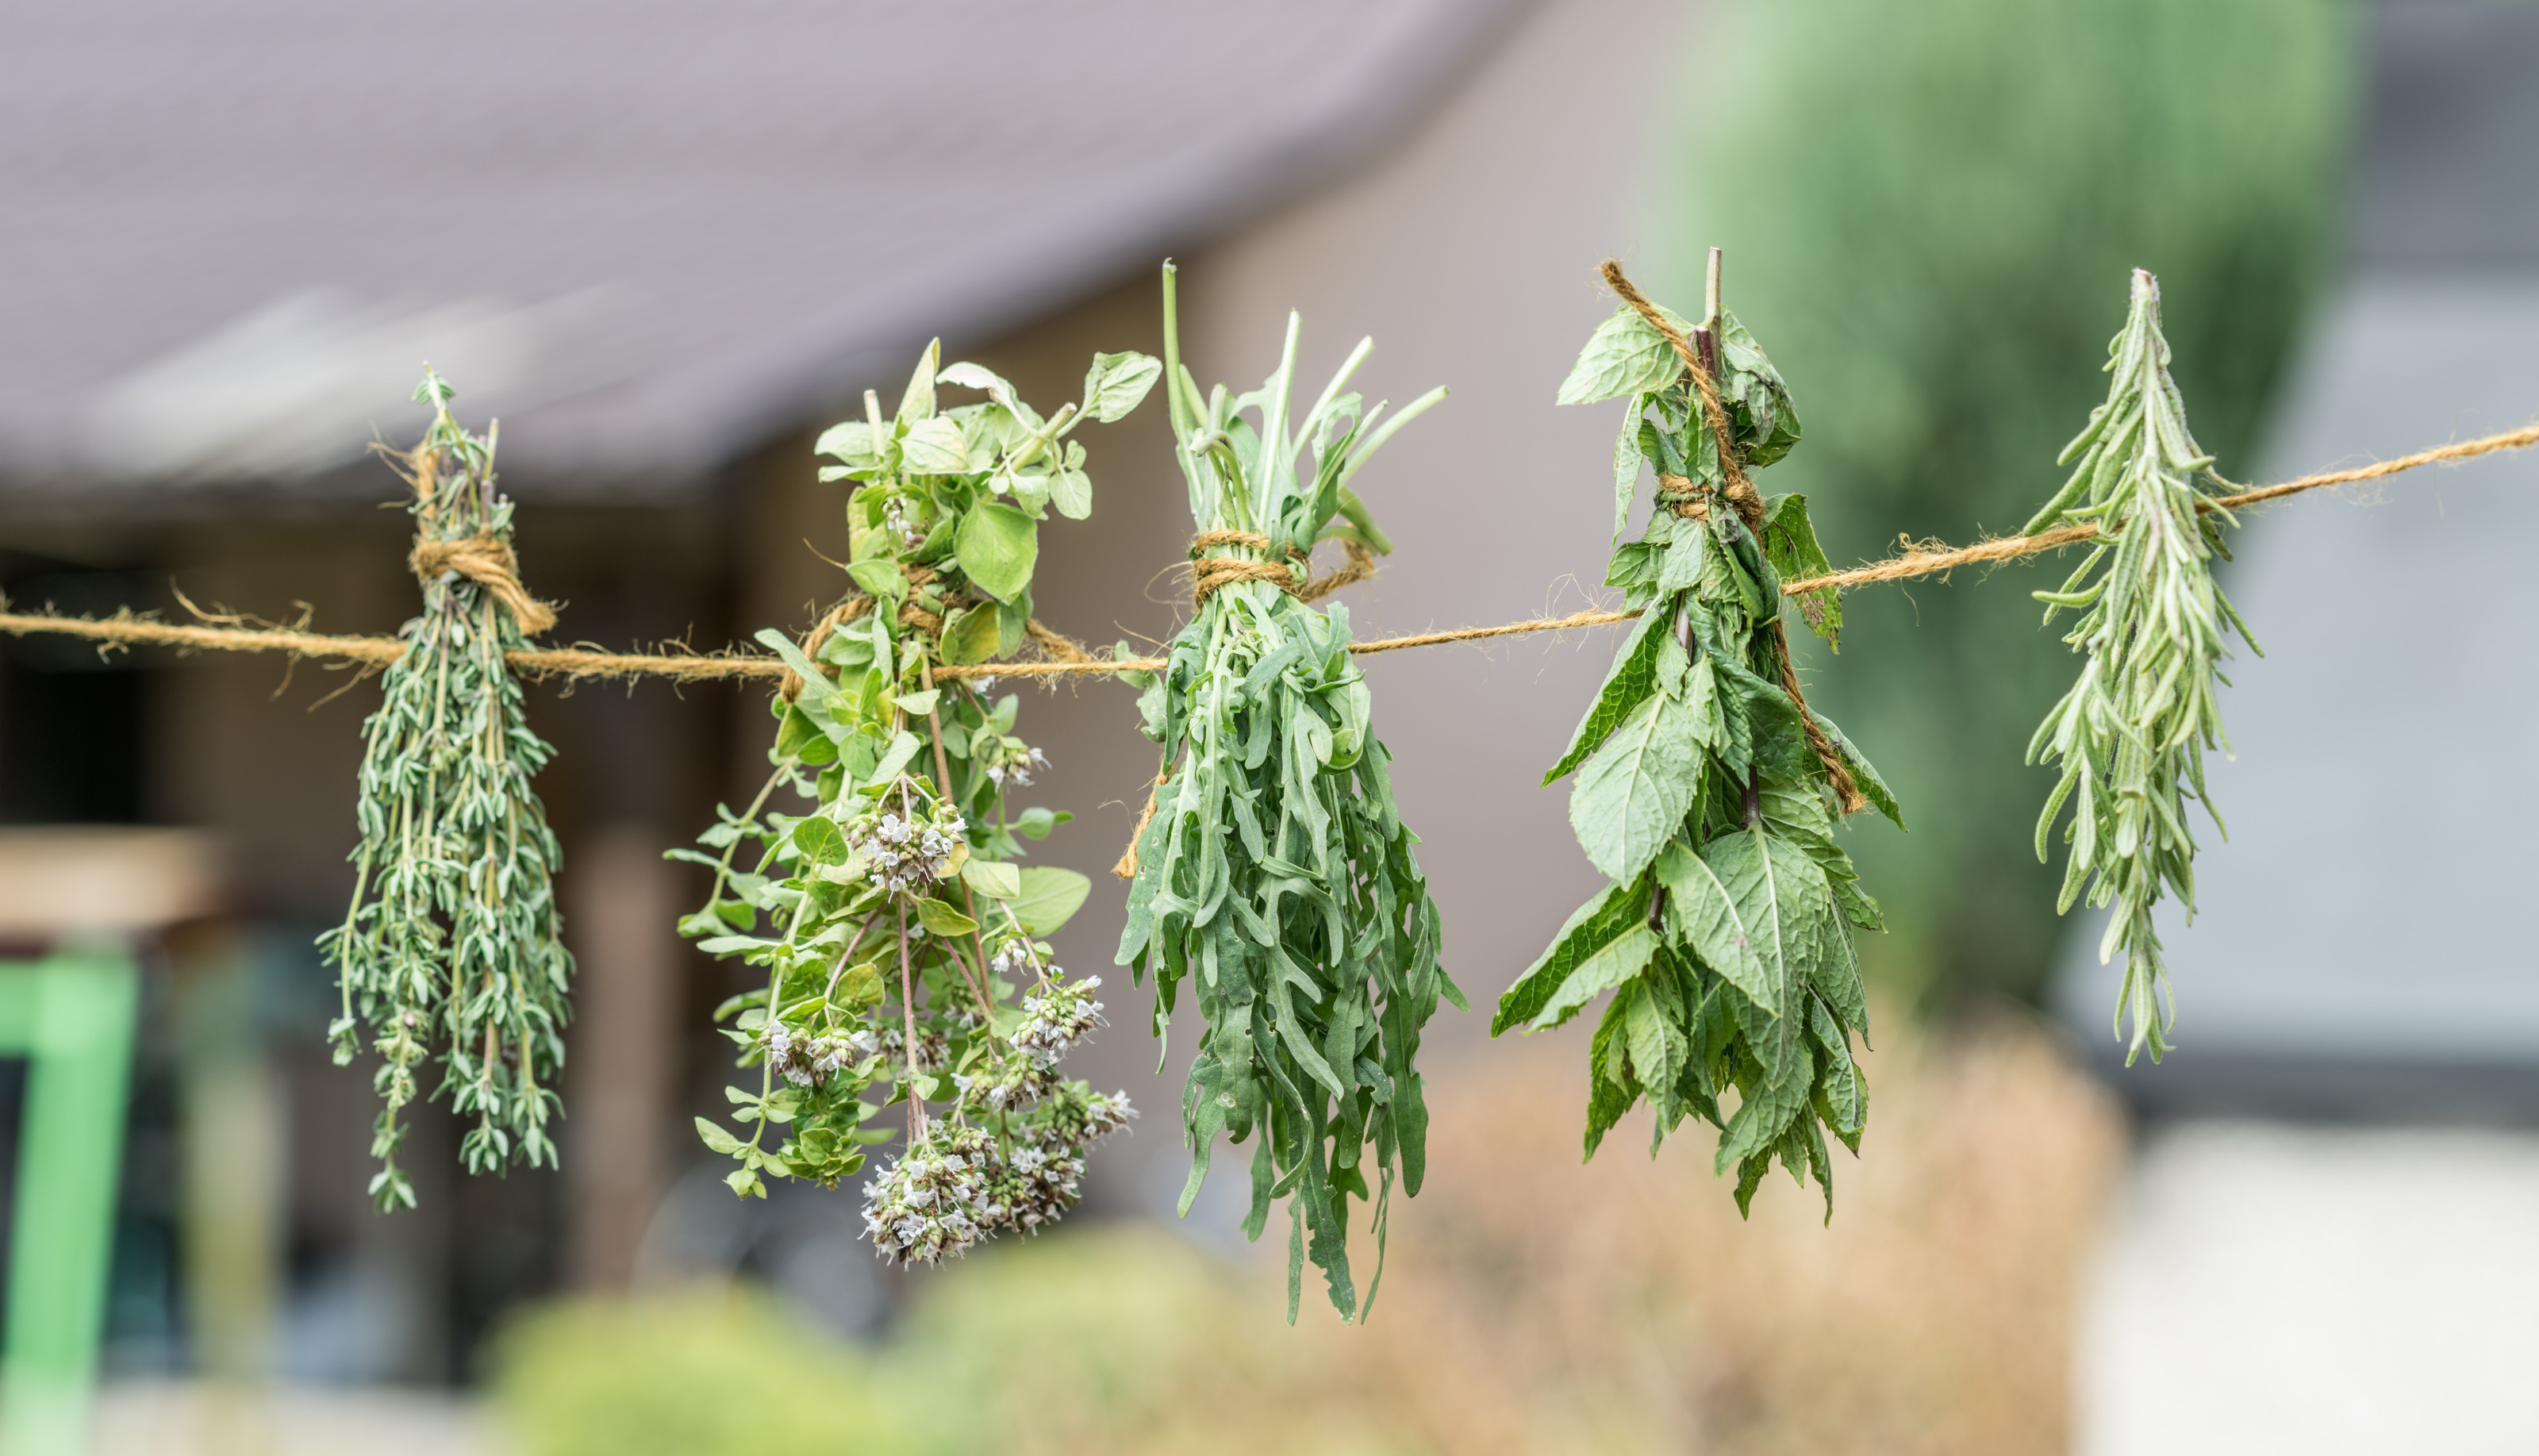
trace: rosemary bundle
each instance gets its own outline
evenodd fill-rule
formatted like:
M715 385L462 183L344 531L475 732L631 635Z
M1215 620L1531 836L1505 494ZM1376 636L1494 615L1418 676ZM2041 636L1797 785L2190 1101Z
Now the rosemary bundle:
M1344 386L1373 344L1364 340L1301 415L1292 394L1300 320L1291 314L1279 365L1261 389L1232 398L1222 385L1204 397L1179 358L1173 268L1164 268L1165 389L1196 526L1198 611L1173 641L1164 672L1135 674L1145 733L1163 746L1163 771L1135 842L1127 925L1116 960L1155 979L1154 1030L1161 1040L1182 980L1192 977L1205 1030L1185 1089L1184 1123L1195 1160L1179 1206L1186 1214L1203 1182L1219 1131L1238 1144L1256 1135L1246 1235L1259 1238L1275 1197L1290 1196L1288 1319L1295 1319L1308 1234L1332 1303L1347 1319L1362 1313L1347 1255L1348 1198L1369 1202L1379 1260L1364 1302L1376 1295L1392 1185L1415 1196L1423 1177L1426 1113L1413 1056L1439 996L1466 1005L1439 962L1440 919L1411 852L1417 838L1400 821L1342 606L1320 612L1302 599L1312 546L1328 539L1364 554L1391 550L1347 482L1393 432L1444 396L1436 389L1388 419Z
M2213 577L2212 557L2230 558L2222 528L2236 521L2212 496L2232 491L2190 435L2159 319L2159 284L2149 272L2134 271L2127 323L2110 343L2110 393L2060 458L2074 473L2021 533L2030 535L2057 525L2095 524L2098 536L2086 560L2057 590L2035 592L2048 623L2065 607L2081 613L2065 643L2088 658L2077 682L2039 726L2026 761L2060 760L2064 770L2036 825L2038 860L2049 859L2048 834L2068 798L2075 808L2064 837L2071 848L2057 913L2067 912L2086 890L2091 906L2116 905L2098 951L2103 964L2121 947L2128 957L2114 1018L2129 1064L2147 1048L2156 1064L2164 1055L2175 1010L2151 912L2165 890L2175 890L2192 922L2194 843L2183 802L2191 794L2224 828L2205 789L2203 751L2229 748L2214 690L2228 627L2263 653Z
M1651 1151L1691 1113L1721 1129L1717 1168L1735 1167L1741 1212L1775 1158L1803 1184L1813 1174L1832 1202L1825 1129L1857 1151L1868 1102L1849 1037L1869 1032L1866 1000L1848 930L1882 928L1881 914L1830 833L1843 814L1872 803L1901 826L1900 810L1873 769L1799 693L1780 617L1782 580L1826 570L1801 495L1761 499L1745 474L1783 458L1802 433L1783 381L1747 330L1717 305L1714 254L1711 307L1700 328L1645 303L1610 263L1607 276L1630 304L1595 331L1558 396L1563 404L1630 399L1615 454L1618 538L1645 459L1658 473L1657 506L1641 538L1615 546L1606 579L1642 614L1546 785L1576 771L1569 815L1581 848L1613 883L1573 914L1548 948L1501 998L1491 1030L1555 1028L1612 991L1591 1044L1585 1154L1643 1097L1656 1111ZM1840 609L1830 593L1801 605L1807 625L1837 645Z
M817 441L825 480L850 479L852 595L800 646L774 630L758 634L794 673L771 705L779 721L769 781L745 811L722 809L697 849L669 853L715 869L708 902L679 925L707 950L766 969L767 982L716 1010L756 1084L726 1088L745 1136L699 1118L703 1142L739 1163L726 1180L738 1194L765 1197L765 1178L795 1177L830 1187L863 1168L865 1147L895 1136L870 1124L886 1105L906 1104L908 1141L899 1158L865 1183L866 1231L884 1260L935 1264L1003 1229L1037 1230L1077 1201L1087 1147L1133 1116L1127 1100L1058 1076L1059 1060L1102 1020L1098 977L1067 980L1047 940L1085 899L1090 881L1072 870L1017 863L1069 814L1008 805L1008 792L1030 786L1047 759L1015 734L1016 697L992 698L993 677L938 678L936 669L1007 659L1032 639L1068 647L1030 619L1039 523L1050 510L1080 520L1092 505L1084 447L1066 437L1086 418L1114 422L1144 398L1160 367L1143 354L1097 355L1080 400L1044 419L1005 381L971 363L942 368L929 345L892 418L866 393L864 419L835 426ZM780 788L810 801L798 818L768 807ZM981 402L939 407L944 385L984 392Z
M382 1100L371 1151L381 1163L369 1188L381 1210L416 1202L396 1153L407 1129L400 1117L436 1057L452 1110L474 1118L459 1150L470 1172L558 1160L546 1124L556 1109L572 957L563 945L552 883L561 856L530 781L553 751L525 726L521 690L502 657L555 619L520 588L512 555L513 504L496 489L494 438L470 436L450 415L451 386L429 369L414 397L434 407L434 421L407 460L417 537L412 566L424 584L424 611L401 629L406 652L383 671L383 703L367 721L359 790L356 886L345 923L319 938L323 955L338 971L343 1008L328 1030L335 1063L349 1065L366 1037L382 1063L374 1080Z

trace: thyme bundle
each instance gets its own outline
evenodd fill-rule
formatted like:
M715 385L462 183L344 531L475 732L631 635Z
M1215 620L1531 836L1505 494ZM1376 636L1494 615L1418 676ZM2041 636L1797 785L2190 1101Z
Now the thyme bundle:
M1500 999L1492 1033L1561 1026L1601 994L1613 992L1592 1040L1585 1150L1590 1158L1615 1121L1645 1098L1656 1111L1651 1153L1688 1113L1719 1127L1718 1170L1736 1165L1741 1212L1776 1158L1802 1185L1813 1174L1832 1209L1826 1129L1856 1151L1868 1099L1849 1039L1869 1032L1865 995L1848 931L1882 929L1883 917L1830 833L1843 814L1871 803L1901 826L1900 809L1876 773L1832 724L1804 705L1781 624L1782 582L1826 571L1801 495L1760 498L1745 474L1786 456L1802 433L1785 384L1749 332L1717 304L1717 254L1713 254L1710 308L1699 328L1644 302L1611 263L1606 275L1629 303L1591 336L1558 397L1562 403L1631 400L1615 450L1615 537L1622 533L1643 460L1658 473L1657 505L1640 539L1615 545L1606 578L1642 613L1547 784L1576 771L1569 815L1581 848L1613 883L1573 914L1547 949ZM1838 646L1840 608L1829 591L1801 604L1807 626Z
M2060 457L2074 472L2022 534L2060 524L2094 523L2099 533L2091 553L2057 590L2035 592L2048 623L2066 607L2081 613L2065 643L2088 658L2077 682L2042 722L2028 748L2027 762L2060 760L2064 769L2036 824L2038 860L2049 859L2048 834L2068 798L2075 808L2064 837L2071 848L2057 908L2063 914L2086 892L2091 906L2117 906L2098 949L2103 964L2121 947L2128 955L2114 1018L2129 1064L2147 1048L2156 1064L2164 1055L2175 1008L2151 912L2165 890L2174 890L2192 922L2194 842L2183 803L2191 794L2223 829L2205 787L2203 753L2208 746L2230 752L2214 690L2229 627L2262 655L2246 624L2213 579L2212 557L2229 557L2222 530L2236 519L2213 499L2237 489L2220 477L2189 432L2159 318L2159 288L2153 274L2134 271L2127 322L2110 343L2110 393Z
M374 1079L382 1101L371 1153L381 1162L369 1190L382 1210L416 1203L396 1154L407 1130L402 1115L436 1057L454 1112L475 1117L459 1148L470 1172L558 1161L546 1122L555 1111L572 958L563 945L552 883L561 856L530 781L554 751L524 725L521 688L501 658L554 618L520 589L512 565L513 504L496 489L494 436L471 436L451 416L449 384L429 369L414 397L435 410L424 439L407 457L417 537L413 566L424 582L424 610L400 631L407 651L384 668L382 705L367 720L359 789L356 885L345 923L319 938L324 958L338 969L342 1010L328 1029L334 1062L349 1065L366 1038L382 1063Z
M1373 554L1391 550L1347 482L1392 433L1444 396L1435 389L1388 419L1344 386L1373 344L1364 340L1302 414L1292 396L1300 320L1291 314L1278 366L1259 390L1231 397L1222 385L1204 397L1179 358L1173 268L1164 268L1165 389L1200 544L1197 611L1173 642L1162 673L1134 673L1145 733L1165 750L1151 816L1139 828L1119 963L1155 978L1154 1029L1161 1040L1182 980L1191 978L1206 1029L1186 1085L1183 1115L1195 1161L1179 1205L1186 1214L1205 1178L1217 1134L1255 1138L1246 1235L1257 1240L1278 1196L1290 1199L1288 1319L1295 1319L1307 1246L1342 1318L1358 1318L1379 1287L1389 1201L1398 1172L1407 1197L1421 1187L1427 1117L1414 1052L1440 997L1466 1005L1439 962L1440 921L1393 799L1384 745L1371 733L1369 690L1349 655L1346 609L1316 610L1301 598L1310 549L1325 539ZM1360 1304L1347 1253L1348 1199L1370 1203L1379 1262Z
M850 480L852 596L800 646L773 630L758 637L792 667L793 679L770 704L779 721L767 785L741 813L724 806L697 849L668 852L716 871L707 903L679 925L708 951L766 969L766 985L730 999L715 1012L757 1083L726 1088L745 1136L698 1118L702 1141L739 1164L726 1180L738 1194L765 1197L765 1179L791 1177L831 1186L862 1169L866 1147L895 1136L870 1124L887 1105L907 1106L907 1145L864 1189L866 1231L884 1260L935 1264L1003 1229L1037 1230L1076 1202L1087 1147L1134 1115L1127 1100L1058 1076L1057 1063L1102 1019L1098 977L1067 980L1047 940L1084 901L1090 881L1064 867L1021 866L1025 848L1072 816L1038 805L1013 811L1007 797L1047 766L1044 754L1015 735L1016 697L991 698L992 677L937 681L935 668L1007 659L1040 632L1030 615L1039 524L1050 510L1081 520L1092 507L1084 448L1067 436L1086 418L1115 422L1145 397L1160 366L1139 353L1096 356L1079 401L1043 418L1003 380L971 363L943 367L929 345L892 418L868 391L864 419L836 425L817 441L825 480ZM814 805L798 817L768 807L780 788ZM941 386L982 391L986 400L941 408Z

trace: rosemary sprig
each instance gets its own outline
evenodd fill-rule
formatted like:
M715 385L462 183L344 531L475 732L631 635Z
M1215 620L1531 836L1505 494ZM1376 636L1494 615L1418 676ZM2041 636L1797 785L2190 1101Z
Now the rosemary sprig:
M1164 673L1136 673L1145 731L1165 749L1153 813L1140 832L1119 963L1155 978L1154 1027L1160 1041L1182 980L1191 976L1206 1029L1185 1088L1184 1121L1195 1161L1179 1205L1186 1214L1202 1184L1219 1131L1240 1143L1256 1134L1246 1235L1259 1238L1274 1198L1290 1195L1288 1319L1296 1318L1308 1232L1334 1307L1353 1319L1375 1298L1396 1163L1406 1196L1420 1189L1427 1116L1413 1056L1439 997L1466 1005L1439 962L1440 921L1395 804L1364 680L1349 654L1346 609L1314 610L1297 595L1312 545L1330 539L1379 554L1391 549L1346 482L1394 431L1444 396L1439 388L1385 421L1344 385L1373 344L1364 340L1301 415L1292 396L1299 321L1291 314L1280 362L1261 389L1232 398L1222 385L1204 397L1179 358L1173 267L1164 268L1166 387L1180 460L1205 551L1202 601L1172 645ZM1347 1255L1348 1198L1370 1202L1379 1262L1361 1306Z
M1711 307L1700 328L1654 307L1676 338L1635 308L1623 308L1595 332L1560 393L1561 403L1631 400L1615 450L1617 536L1644 460L1658 472L1657 506L1641 538L1615 546L1606 580L1643 613L1547 784L1576 770L1569 816L1583 850L1613 882L1575 913L1544 954L1501 998L1491 1030L1554 1028L1610 990L1613 994L1592 1039L1585 1154L1643 1097L1656 1109L1651 1151L1690 1113L1721 1128L1717 1168L1737 1167L1741 1212L1776 1158L1803 1184L1813 1174L1832 1209L1826 1129L1857 1151L1868 1101L1849 1038L1869 1032L1866 1000L1848 929L1882 929L1883 917L1832 835L1848 785L1901 826L1900 812L1884 784L1835 728L1797 697L1781 625L1782 581L1826 570L1800 495L1760 499L1743 476L1782 458L1801 437L1785 383L1745 328L1717 304L1714 270ZM1703 357L1730 438L1720 440L1675 340ZM1830 644L1839 632L1839 609L1828 602L1802 615Z
M757 1084L726 1089L747 1138L699 1118L700 1138L740 1164L726 1179L737 1194L762 1196L771 1176L832 1185L863 1168L865 1147L896 1136L871 1124L886 1105L905 1104L909 1126L904 1153L865 1185L866 1230L884 1259L935 1264L1003 1229L1035 1230L1076 1202L1087 1147L1134 1115L1127 1100L1055 1075L1060 1058L1102 1020L1098 977L1067 981L1046 940L1085 899L1090 881L1070 869L1020 866L1024 848L1071 816L1039 806L1011 812L1007 791L1030 786L1046 758L1014 734L1017 698L990 699L991 678L936 683L938 665L983 663L1015 654L1028 639L1039 522L1050 509L1080 520L1092 504L1083 447L1067 437L1082 420L1117 421L1143 399L1159 367L1139 354L1097 355L1080 401L1043 419L1001 379L971 363L942 368L929 345L891 419L867 392L864 419L837 425L818 440L825 480L851 479L853 595L802 646L772 630L758 637L791 665L799 686L770 703L779 720L770 782L743 813L723 809L697 849L668 852L716 871L707 903L679 926L709 951L765 968L768 982L716 1010ZM936 394L943 385L982 391L986 400L943 409ZM798 818L767 807L780 788L810 801Z
M401 629L407 652L383 670L383 703L367 721L358 800L357 883L345 923L319 938L324 957L338 968L343 1009L328 1031L336 1064L350 1064L365 1037L383 1062L374 1080L382 1100L372 1151L381 1164L369 1189L380 1208L413 1207L416 1195L396 1156L407 1128L401 1117L436 1050L453 1111L476 1118L461 1142L461 1159L471 1172L558 1161L546 1124L556 1108L572 957L562 943L552 883L561 856L530 781L554 751L525 726L520 686L501 659L523 642L515 611L480 581L449 567L424 583L424 611ZM468 544L510 558L513 506L496 488L494 438L469 435L449 413L450 385L429 370L414 397L434 407L434 422L408 459L420 563L433 548Z
M2169 368L2170 352L2160 325L2158 282L2148 271L2134 271L2127 322L2110 344L2109 396L2061 455L2074 473L2021 533L2033 534L2055 524L2095 523L2101 532L2088 557L2057 590L2035 592L2048 623L2065 607L2082 614L2064 642L2088 658L2077 682L2042 722L2028 748L2027 762L2060 760L2064 770L2036 825L2038 860L2049 859L2048 834L2068 798L2075 810L2064 836L2071 849L2057 913L2067 912L2086 889L2090 906L2116 905L2098 951L2103 964L2121 947L2128 959L2115 1013L2115 1034L2127 1044L2127 1064L2148 1049L2156 1064L2163 1057L2175 1011L2152 911L2165 890L2175 891L2192 923L2194 842L2183 803L2191 794L2228 837L2206 790L2203 755L2208 746L2230 752L2214 689L2230 627L2262 656L2262 650L2212 576L2212 557L2230 558L2222 528L2237 522L2213 497L2234 491L2194 442Z

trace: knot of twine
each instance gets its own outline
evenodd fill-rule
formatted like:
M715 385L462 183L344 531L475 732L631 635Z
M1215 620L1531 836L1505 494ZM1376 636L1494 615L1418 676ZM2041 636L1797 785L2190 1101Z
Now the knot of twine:
M554 607L531 596L518 577L518 562L509 542L487 530L467 537L449 540L418 539L408 561L416 578L428 584L451 571L479 585L510 612L523 636L533 636L555 627L557 618Z
M1300 595L1306 580L1305 552L1291 544L1285 548L1285 562L1202 555L1208 548L1235 545L1266 553L1273 549L1270 539L1257 533L1228 529L1212 529L1195 536L1192 542L1194 606L1201 606L1219 589L1243 581L1266 581L1292 594Z
M1374 577L1377 571L1374 553L1354 540L1341 540L1345 563L1325 576L1309 577L1309 551L1291 544L1284 550L1284 562L1201 555L1210 547L1236 545L1263 552L1272 550L1272 543L1265 536L1241 530L1218 529L1201 532L1192 539L1194 607L1201 606L1217 589L1240 581L1265 581L1304 602L1312 602L1342 588Z

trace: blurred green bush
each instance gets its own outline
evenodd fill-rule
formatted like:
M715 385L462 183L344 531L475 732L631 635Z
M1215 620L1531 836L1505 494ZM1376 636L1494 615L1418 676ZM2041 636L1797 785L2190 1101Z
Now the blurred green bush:
M494 1347L495 1398L522 1456L853 1456L910 1451L909 1433L878 1396L867 1358L815 1334L765 1293L746 1287L702 1286L634 1300L599 1297L539 1305L503 1331Z
M1773 491L1805 490L1836 564L1891 554L1899 533L1957 542L2016 529L2063 478L2053 459L2104 393L2105 344L2124 319L2130 267L2160 275L2176 371L2197 435L2226 474L2245 472L2273 383L2335 246L2356 66L2354 6L2332 0L1747 0L1728 8L1682 68L1679 195L1667 200L1669 255L1647 270L1679 308L1697 308L1702 250L1727 247L1727 299L1790 380L1808 442L1771 475ZM2058 936L2055 872L2034 861L2031 828L2050 777L2020 765L2030 732L2077 667L2024 592L2059 582L2063 570L2026 565L1854 593L1838 659L1808 638L1810 698L1857 735L1904 800L1910 837L1872 825L1855 851L1895 931L1862 947L1897 985L2035 993Z

